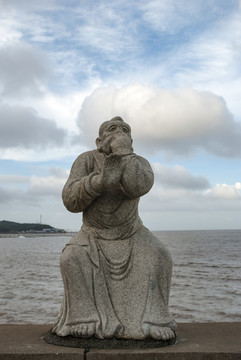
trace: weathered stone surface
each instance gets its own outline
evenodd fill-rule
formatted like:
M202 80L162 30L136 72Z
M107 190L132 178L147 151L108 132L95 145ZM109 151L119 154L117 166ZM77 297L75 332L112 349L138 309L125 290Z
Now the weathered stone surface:
M80 155L73 164L69 178L63 189L63 201L68 210L72 212L83 212L83 225L75 237L66 245L61 257L61 269L64 285L64 296L59 316L52 330L59 336L66 336L71 335L75 337L107 339L112 338L142 340L150 337L156 340L168 340L175 337L176 324L169 312L168 304L172 270L172 260L168 251L152 233L144 227L138 213L138 207L139 199L150 190L153 184L153 173L150 165L147 160L135 154L132 148L131 128L121 118L117 117L102 124L96 141L97 149Z
M89 351L84 351L83 349L60 346L55 346L47 344L42 338L52 326L50 325L0 325L0 360L52 360L56 359L67 360L117 360L160 360L241 360L241 344L240 340L241 328L241 322L235 322L229 323L191 323L187 324L179 323L178 330L179 339L176 345L161 348L133 349L89 349Z
M85 360L85 349L67 348L60 346L54 346L46 343L42 338L50 328L50 325L0 325L0 360L53 360L57 359L66 360Z
M87 350L92 349L139 349L156 348L160 348L166 346L174 345L176 342L176 334L174 338L167 340L156 340L149 338L142 340L138 340L126 339L128 340L114 338L108 339L86 338L74 337L70 335L68 336L62 337L52 333L51 330L46 333L43 338L47 343L52 344L59 346L73 347L78 348L83 348Z

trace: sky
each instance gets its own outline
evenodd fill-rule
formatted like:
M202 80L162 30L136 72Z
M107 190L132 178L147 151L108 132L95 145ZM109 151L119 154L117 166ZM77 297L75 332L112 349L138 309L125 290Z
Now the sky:
M151 0L147 1L127 0L106 1L102 0L41 0L0 0L0 220L49 224L58 228L75 231L81 227L82 214L69 213L62 203L61 193L74 160L81 153L95 148L95 142L100 124L114 116L121 116L132 128L134 152L148 159L154 171L155 183L150 192L141 198L139 212L144 224L152 230L240 229L241 199L241 0Z

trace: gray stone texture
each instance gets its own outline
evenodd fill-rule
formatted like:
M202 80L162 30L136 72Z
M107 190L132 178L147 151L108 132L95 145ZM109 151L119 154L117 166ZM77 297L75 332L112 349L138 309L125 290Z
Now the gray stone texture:
M176 336L168 340L156 340L149 338L143 340L123 339L109 338L111 339L99 339L95 337L88 338L68 336L59 336L55 334L50 330L45 334L43 338L46 343L55 345L60 346L80 348L89 349L135 349L160 348L166 346L174 345L176 342Z
M83 212L83 224L80 230L65 247L62 254L60 264L64 287L64 296L60 312L57 320L51 331L59 336L71 335L77 337L88 338L93 336L100 339L107 339L112 338L142 340L148 338L164 341L175 337L176 324L169 312L168 303L172 270L172 259L164 245L143 225L138 213L138 207L139 199L151 189L154 179L151 167L147 160L133 152L132 146L131 129L121 118L116 117L101 125L98 138L96 139L97 149L81 154L73 164L69 177L63 189L63 201L67 209L72 212Z
M90 349L85 351L82 349L60 346L55 346L47 344L43 339L43 337L51 327L50 325L0 325L0 360L52 360L56 359L67 360L117 360L183 360L241 360L241 343L240 339L241 329L241 322L226 323L191 323L187 324L179 323L178 328L179 339L176 345L164 347L157 349L106 349Z

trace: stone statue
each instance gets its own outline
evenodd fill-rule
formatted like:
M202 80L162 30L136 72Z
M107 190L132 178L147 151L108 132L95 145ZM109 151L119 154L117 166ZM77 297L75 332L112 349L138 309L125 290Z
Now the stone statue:
M176 325L168 310L168 302L172 269L172 260L168 251L150 231L144 227L138 213L138 206L139 198L148 192L153 184L153 173L148 161L132 152L131 127L119 117L115 117L100 126L99 136L96 140L97 150L89 151L80 155L73 164L70 175L63 189L63 201L67 209L72 212L83 212L83 224L80 231L75 235L65 247L62 254L60 264L64 287L64 297L58 318L51 332L61 336L71 335L75 337L87 338L92 336L100 339L111 338L142 340L146 338L152 338L158 340L166 340L174 338Z

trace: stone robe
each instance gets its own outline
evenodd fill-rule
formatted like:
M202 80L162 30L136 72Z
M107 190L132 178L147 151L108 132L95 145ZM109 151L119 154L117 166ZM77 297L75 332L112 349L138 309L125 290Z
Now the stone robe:
M125 166L121 182L115 187L100 194L95 191L92 184L93 177L101 172L105 155L95 150L80 155L73 164L69 178L63 190L63 201L68 210L72 212L83 212L83 224L81 229L64 248L60 261L64 287L64 297L58 318L52 331L60 336L65 336L71 334L71 328L79 324L95 324L94 336L98 338L109 338L113 337L140 340L149 336L150 326L168 326L175 329L174 322L168 311L168 301L172 269L172 260L168 251L152 233L144 227L138 213L138 206L139 198L150 190L153 184L153 172L147 160L134 154L127 155L122 160Z

